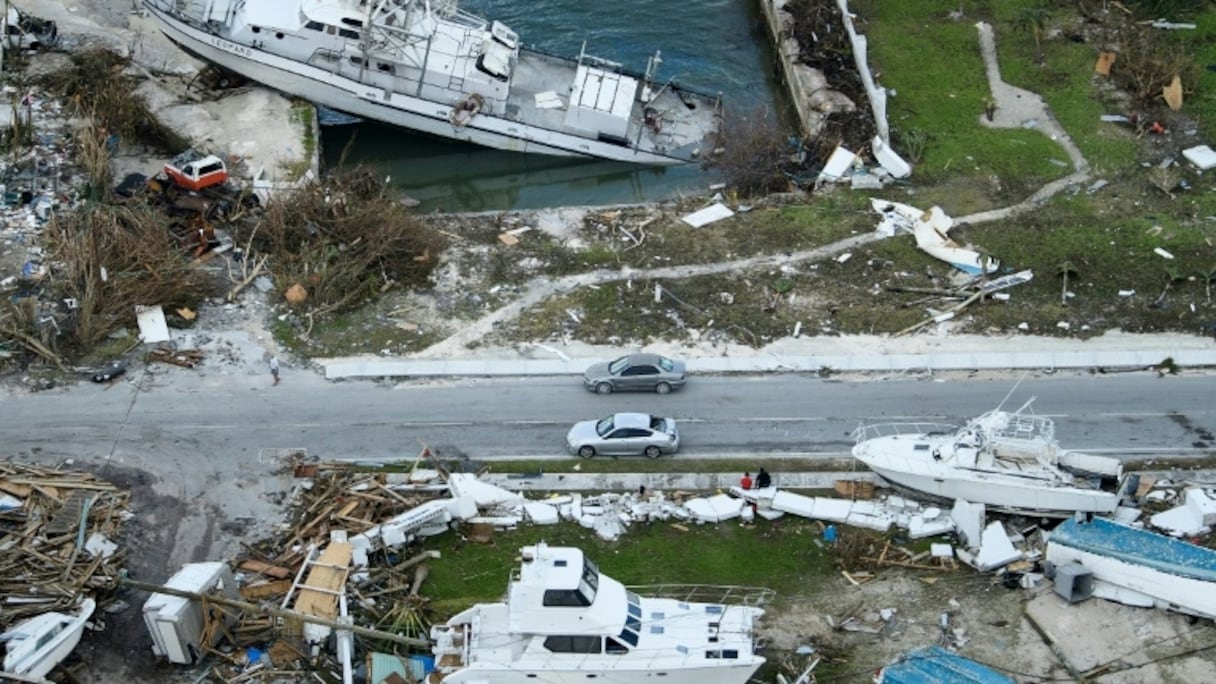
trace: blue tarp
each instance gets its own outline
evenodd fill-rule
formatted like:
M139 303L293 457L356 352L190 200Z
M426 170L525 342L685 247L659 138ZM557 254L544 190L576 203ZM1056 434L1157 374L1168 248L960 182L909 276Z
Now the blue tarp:
M906 653L896 662L883 668L879 680L880 684L1015 684L1015 680L997 671L972 660L963 657L936 646L931 646Z
M1087 522L1070 519L1057 526L1050 534L1050 542L1134 564L1145 566L1174 575L1216 583L1216 552L1178 539L1099 518Z

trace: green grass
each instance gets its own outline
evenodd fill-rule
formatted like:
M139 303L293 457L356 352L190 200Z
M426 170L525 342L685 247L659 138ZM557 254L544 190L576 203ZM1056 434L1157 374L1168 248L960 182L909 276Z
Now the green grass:
M967 21L955 22L944 19L949 11L957 8L957 1L939 0L910 3L866 2L859 11L866 17L872 68L880 73L879 82L896 93L888 102L888 118L896 140L901 130L922 130L930 136L922 160L914 172L918 183L941 181L962 176L996 176L1004 182L987 193L987 198L993 207L1018 199L1049 180L1065 175L1067 171L1051 163L1050 159L1067 159L1062 150L1048 138L1033 130L994 130L981 125L979 120L990 97L975 21L984 15L985 3L970 3Z
M739 473L756 470L757 464L756 459L706 459L688 458L681 455L676 457L655 459L635 458L606 459L602 458L586 459L571 458L562 460L527 460L495 461L489 465L491 473L542 473L553 474L578 472L583 474L612 473ZM829 472L858 470L864 472L868 471L852 459L786 458L775 456L759 464L774 472Z
M544 540L547 544L579 546L607 574L627 585L671 583L732 585L769 588L777 592L778 601L804 593L807 586L834 572L831 555L814 542L822 526L809 520L783 519L772 522L761 520L751 526L728 523L713 525L685 524L686 532L667 522L633 523L618 542L605 542L592 532L570 522L548 527L529 526L495 534L493 545L473 544L462 540L462 535L450 534L433 538L428 544L443 555L432 563L425 591L437 613L446 616L476 603L501 599L505 591L509 572L518 566L518 548ZM694 546L698 553L687 553Z

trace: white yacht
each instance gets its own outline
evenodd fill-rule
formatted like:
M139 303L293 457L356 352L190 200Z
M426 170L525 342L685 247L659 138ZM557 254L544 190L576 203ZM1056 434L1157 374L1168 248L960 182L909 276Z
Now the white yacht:
M18 623L0 635L0 642L5 652L0 680L7 679L4 674L23 677L22 681L39 681L49 673L73 651L80 640L85 625L95 609L95 601L86 598L79 605L75 614L52 612L43 613Z
M946 425L904 424L878 424L859 427L854 433L853 456L893 484L933 498L949 500L962 499L1003 511L1052 516L1067 516L1076 512L1113 513L1118 506L1124 481L1120 460L1061 449L1054 436L1054 423L1050 418L1027 413L1033 398L1016 411L991 410L958 427Z
M604 574L578 548L539 545L522 548L522 567L512 572L505 602L477 605L432 628L436 669L428 676L427 684L585 684L590 680L606 684L636 684L649 681L667 684L745 684L766 660L755 652L754 624L764 611L759 606L772 596L768 590L714 590L719 599L736 594L736 601L698 602L690 592L675 598L643 597Z
M660 53L651 58L643 74L627 72L621 65L585 54L574 60L523 47L517 34L506 26L459 10L456 0L142 0L164 34L186 52L269 87L345 113L433 135L510 151L603 159L651 165L672 165L696 161L709 151L720 124L720 99L657 80Z

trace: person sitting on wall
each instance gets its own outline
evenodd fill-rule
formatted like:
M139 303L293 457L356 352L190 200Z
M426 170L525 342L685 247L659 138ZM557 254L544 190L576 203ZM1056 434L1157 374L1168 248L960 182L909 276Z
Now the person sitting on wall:
M756 478L755 485L757 489L764 489L772 486L772 481L771 476L762 466Z

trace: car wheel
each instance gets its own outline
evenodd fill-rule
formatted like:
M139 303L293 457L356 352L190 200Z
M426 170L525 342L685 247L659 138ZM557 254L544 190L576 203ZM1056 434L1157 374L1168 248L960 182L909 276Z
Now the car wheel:
M589 446L581 446L578 451L578 455L583 458L590 458L595 455L595 451L593 447Z
M601 382L596 385L596 390L597 394L603 395L607 395L613 393L613 388L611 384L606 382Z
M644 455L649 458L658 458L661 454L661 450L656 446L651 445L645 448Z
M668 394L671 390L671 386L665 382L661 382L656 385L655 390L658 394L663 395Z

